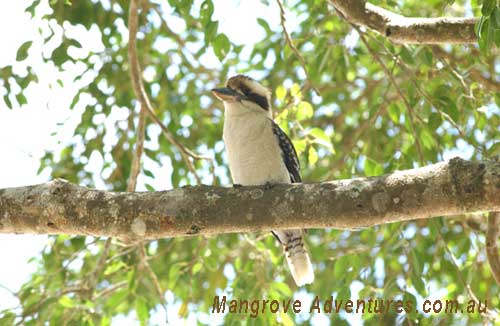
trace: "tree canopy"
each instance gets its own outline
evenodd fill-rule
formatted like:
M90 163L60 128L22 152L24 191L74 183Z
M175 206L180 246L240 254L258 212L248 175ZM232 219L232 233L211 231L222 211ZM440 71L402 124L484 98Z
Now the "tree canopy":
M291 138L301 161L303 181L315 182L371 176L428 165L458 156L472 160L488 160L500 154L500 4L496 0L398 1L345 1L352 6L343 7L333 0L263 0L254 4L276 15L274 20L263 19L257 11L236 11L242 21L232 27L244 35L232 38L224 1L200 0L33 1L25 11L40 22L38 38L21 44L14 63L1 69L0 79L5 107L18 110L29 101L45 106L48 100L26 97L26 90L41 78L41 71L22 63L35 57L58 70L57 88L78 87L68 111L79 119L72 136L65 140L61 152L45 151L38 171L93 188L102 183L110 191L157 190L201 184L231 186L222 138L223 108L209 92L237 73L249 75L272 89L274 118ZM123 315L146 324L164 322L165 311L197 324L305 324L327 320L333 325L349 324L353 314L263 313L253 317L247 314L213 314L214 295L251 300L266 298L281 300L299 296L310 302L314 297L403 299L418 303L430 297L465 302L470 299L488 300L488 313L396 313L359 315L365 324L468 324L493 321L498 315L500 285L496 284L486 257L486 212L389 224L358 230L308 230L307 238L316 274L315 283L299 290L291 278L280 246L269 233L198 236L135 242L128 239L106 239L78 236L53 236L35 260L39 268L17 294L21 307L0 312L0 324L36 325L47 320L50 324L107 325ZM466 19L455 23L470 34L446 34L447 25L439 21L428 34L445 35L429 41L418 33L418 23L411 39L396 24L406 17L437 18L446 16ZM373 9L374 13L399 14L390 25L377 25L349 10L358 5ZM166 169L169 178L159 181L151 167ZM130 28L137 17L136 33Z

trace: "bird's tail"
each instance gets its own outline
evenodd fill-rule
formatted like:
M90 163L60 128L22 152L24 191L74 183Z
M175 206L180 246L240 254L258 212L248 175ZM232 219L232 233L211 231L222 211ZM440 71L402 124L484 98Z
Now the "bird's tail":
M280 241L282 243L286 259L294 280L298 286L302 286L314 282L314 272L308 252L303 240L302 230L290 230L288 231L272 231Z

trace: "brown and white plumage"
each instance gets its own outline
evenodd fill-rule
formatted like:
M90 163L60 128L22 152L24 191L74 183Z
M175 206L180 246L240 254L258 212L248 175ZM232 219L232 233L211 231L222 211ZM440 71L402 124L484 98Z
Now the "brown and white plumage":
M271 94L269 90L252 79L243 75L239 75L228 79L226 87L212 90L213 94L224 102L225 112L223 137L226 148L230 170L234 184L249 185L260 185L278 183L286 183L301 182L299 161L292 143L288 137L272 119L270 100ZM283 246L286 258L293 277L298 286L314 282L314 274L308 252L303 240L303 230L274 230L273 233Z

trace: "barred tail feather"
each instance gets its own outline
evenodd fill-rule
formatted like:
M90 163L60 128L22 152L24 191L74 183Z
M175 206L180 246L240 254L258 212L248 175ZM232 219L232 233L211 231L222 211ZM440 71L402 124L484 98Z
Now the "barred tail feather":
M286 259L293 278L297 285L297 286L301 286L312 283L314 280L314 273L310 258L302 238L302 230L291 230L287 231L273 231L273 233L278 239L282 243Z
M311 284L314 280L314 273L310 259L308 254L305 250L302 252L298 252L294 254L290 254L286 253L286 259L294 280L298 286L302 286L306 284Z

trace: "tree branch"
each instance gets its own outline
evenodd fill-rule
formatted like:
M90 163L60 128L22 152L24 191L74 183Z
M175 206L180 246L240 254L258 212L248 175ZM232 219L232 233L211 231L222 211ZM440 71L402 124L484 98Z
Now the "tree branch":
M477 42L477 37L474 31L474 27L477 20L476 18L465 18L443 17L436 18L406 17L392 12L362 0L329 0L335 7L349 22L369 28L387 37L392 41L396 43L407 44L468 44Z
M91 189L69 183L60 179L44 184L0 190L0 233L74 234L148 239L192 235L296 228L328 228L349 229L437 216L455 215L480 211L500 211L500 163L492 161L471 162L456 158L449 161L411 170L399 171L384 176L308 184L275 185L272 189L268 190L261 186L229 188L203 186L189 187L160 192L118 193Z

